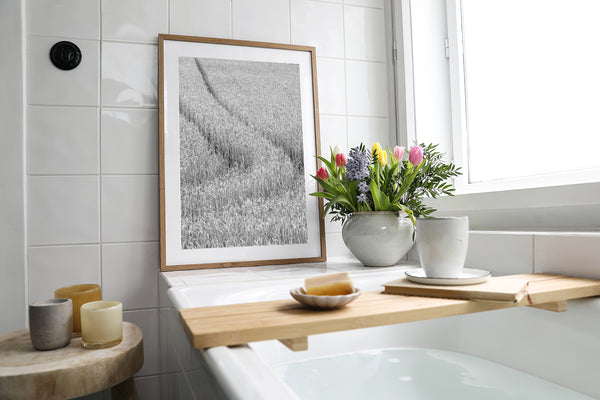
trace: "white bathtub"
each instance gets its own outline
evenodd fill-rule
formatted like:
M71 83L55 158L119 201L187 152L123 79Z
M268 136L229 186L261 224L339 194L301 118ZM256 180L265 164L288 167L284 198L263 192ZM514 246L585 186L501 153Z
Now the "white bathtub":
M190 285L178 284L167 290L172 307L165 314L164 322L169 344L166 348L167 367L170 378L170 392L175 399L251 399L268 400L336 398L365 398L358 390L370 381L369 398L454 399L506 399L537 398L550 400L548 393L554 393L557 399L600 399L600 299L569 300L569 312L556 313L526 307L425 321L311 336L308 351L292 352L276 341L256 342L248 346L218 347L206 350L192 350L178 321L175 309L201 306L289 298L289 288L300 286L308 273L326 273L349 270L356 286L364 290L375 290L383 283L403 275L402 267L371 269L329 262L326 266L316 265L313 271L308 266L287 268L293 277L278 279L273 276L247 275L248 269L242 271L244 281ZM436 392L432 379L443 383ZM382 389L382 382L391 383L390 389ZM323 379L322 370L333 374ZM438 377L429 376L437 369ZM392 356L381 349L391 349ZM401 367L395 372L390 366ZM337 397L333 393L346 393Z

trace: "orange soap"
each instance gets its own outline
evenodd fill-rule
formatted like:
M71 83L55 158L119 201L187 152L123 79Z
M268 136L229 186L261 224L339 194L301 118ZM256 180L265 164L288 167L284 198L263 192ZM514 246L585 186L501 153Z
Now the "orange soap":
M340 295L345 295L353 293L354 289L352 280L347 272L325 275L305 279L305 290L307 295L333 296Z

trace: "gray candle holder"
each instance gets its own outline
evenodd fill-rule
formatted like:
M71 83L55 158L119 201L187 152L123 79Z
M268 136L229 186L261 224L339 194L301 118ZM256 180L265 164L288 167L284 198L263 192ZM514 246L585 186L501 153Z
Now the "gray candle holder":
M29 305L29 318L30 336L33 346L38 350L51 350L60 348L65 346L70 343L73 327L72 304L72 299L64 299L63 298L39 301Z

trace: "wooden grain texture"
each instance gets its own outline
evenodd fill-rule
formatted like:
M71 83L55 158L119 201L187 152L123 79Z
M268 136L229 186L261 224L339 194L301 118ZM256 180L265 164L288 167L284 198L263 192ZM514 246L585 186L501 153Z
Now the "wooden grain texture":
M306 336L298 338L283 339L279 339L280 342L291 350L294 351L300 351L307 350L308 348L308 338L309 337Z
M600 281L588 279L574 278L552 275L513 275L511 279L525 279L529 282L526 295L518 303L491 301L450 299L383 294L379 291L365 292L352 303L341 309L325 311L318 311L307 308L292 299L253 303L183 309L180 310L180 319L194 348L205 348L223 345L235 345L265 340L280 339L292 339L316 334L394 324L515 307L560 302L573 299L600 295Z
M48 351L39 351L34 349L31 343L28 328L5 334L0 336L0 399L23 399L32 400L68 399L97 392L119 384L132 377L144 365L142 331L134 324L123 321L123 339L121 343L110 348L98 350L87 350L82 347L80 338L73 338L68 346L59 349ZM130 393L135 391L135 386L128 385ZM128 398L134 398L131 394Z
M548 311L557 312L563 312L567 311L568 308L566 299L562 301L561 301L539 304L534 304L529 306L535 308L536 308Z
M384 284L384 293L389 294L396 294L416 296L479 300L518 302L525 296L525 291L528 283L528 279L519 279L499 277L491 277L488 281L479 284L454 286L425 285L412 282L405 278L397 279Z

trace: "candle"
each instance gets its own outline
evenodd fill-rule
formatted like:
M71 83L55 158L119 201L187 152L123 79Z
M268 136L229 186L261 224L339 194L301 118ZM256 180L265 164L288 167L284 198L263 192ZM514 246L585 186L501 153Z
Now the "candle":
M85 304L81 306L81 321L82 343L83 347L90 349L100 349L110 347L119 344L122 339L122 304L118 301L93 301Z
M55 298L67 298L72 300L73 310L73 333L81 333L80 310L81 305L93 301L101 300L101 289L99 285L95 284L79 284L77 285L67 286L54 290Z

